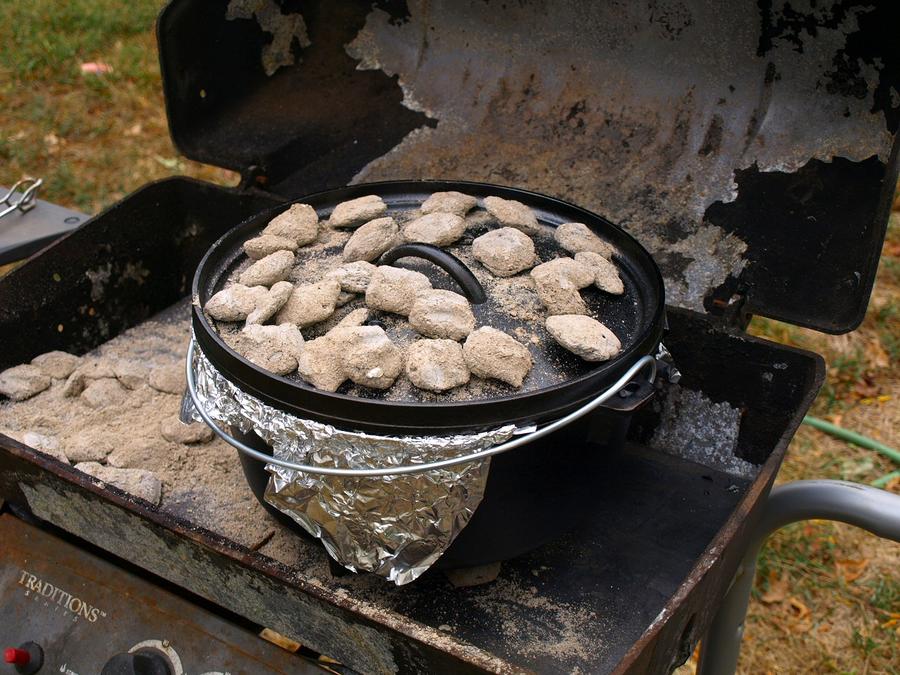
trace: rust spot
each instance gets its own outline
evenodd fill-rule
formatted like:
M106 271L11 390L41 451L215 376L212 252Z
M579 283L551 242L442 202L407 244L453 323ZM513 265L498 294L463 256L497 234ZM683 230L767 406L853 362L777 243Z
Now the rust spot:
M706 156L716 153L721 145L723 135L724 119L717 114L712 117L703 142L698 152L699 155Z

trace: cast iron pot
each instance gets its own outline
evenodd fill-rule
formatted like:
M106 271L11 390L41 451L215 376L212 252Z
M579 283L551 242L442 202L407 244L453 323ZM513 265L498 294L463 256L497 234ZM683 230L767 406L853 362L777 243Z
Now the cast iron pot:
M484 399L464 401L387 401L380 392L346 391L346 386L334 393L317 390L295 377L276 376L243 358L223 341L202 308L210 297L224 286L229 274L244 258L242 243L258 234L272 219L291 205L285 204L252 217L223 236L204 256L194 276L192 319L197 346L220 373L245 392L278 409L347 430L384 435L439 435L480 431L508 425L548 425L590 402L623 376L640 358L656 353L664 327L664 293L662 277L648 252L633 237L603 218L569 203L527 191L482 183L454 181L395 181L356 185L311 195L296 201L314 206L323 221L340 202L375 193L386 201L390 214L418 207L432 192L456 190L481 199L491 195L519 201L531 207L542 224L553 226L568 222L582 222L616 248L616 261L626 292L618 298L589 289L582 292L588 305L620 338L623 349L611 362L587 364L548 340L531 352L535 362L529 387ZM542 438L493 457L483 500L467 525L435 565L440 568L468 567L509 559L541 545L580 523L592 500L591 492L605 455L622 446L634 410L652 397L653 386L645 380L636 380L625 390L588 414ZM461 291L477 303L478 282L453 256L430 255L427 247L411 246L381 258L384 265L414 254L439 263L416 261L415 269L428 275L435 287ZM299 525L263 500L268 477L264 462L241 453L241 463L249 484L260 503L284 524L306 535ZM479 324L507 330L514 328L484 305L473 306ZM253 433L243 434L231 429L237 440L269 456L272 449ZM555 245L537 245L539 256L545 261L563 254ZM566 374L565 381L540 386L549 367Z

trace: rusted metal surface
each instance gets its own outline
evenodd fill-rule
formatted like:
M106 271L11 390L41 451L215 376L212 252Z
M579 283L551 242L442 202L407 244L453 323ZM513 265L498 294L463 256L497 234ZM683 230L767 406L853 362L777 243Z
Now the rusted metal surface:
M174 1L163 16L159 33L170 123L178 146L193 158L240 170L255 191L241 193L178 180L142 190L0 283L0 365L11 365L53 348L84 351L177 300L200 254L226 227L279 198L375 177L486 179L560 195L621 222L653 250L678 304L720 313L737 323L748 310L834 331L852 329L868 300L897 166L897 63L891 5L731 3L727 10L704 0L627 6L568 2L504 3L303 3L309 46L291 38L293 60L267 75L260 57L272 36L254 20L227 20L227 3ZM667 342L684 374L682 385L743 411L735 454L763 467L750 485L645 447L655 425L652 409L634 425L635 444L598 474L600 502L593 527L505 566L493 586L451 590L440 577L425 577L409 588L388 591L367 577L329 577L323 554L299 539L295 563L288 567L216 536L213 524L193 523L125 496L4 438L0 439L0 497L122 555L188 589L367 672L568 670L665 672L688 655L724 592L792 435L822 379L822 363L805 354L725 332L720 323L676 311Z
M874 271L865 256L857 257L829 237L863 239L879 235L866 227L887 215L879 211L894 184L886 170L896 129L897 101L888 102L884 93L897 84L899 69L889 72L892 38L878 29L877 21L890 21L883 9L845 3L792 7L784 3L730 2L726 7L707 1L631 4L551 2L502 5L475 2L413 2L406 21L395 21L387 11L374 9L347 51L362 67L397 76L406 107L426 114L436 125L415 130L391 151L369 163L353 179L357 181L403 177L463 176L527 187L575 201L622 224L653 252L667 277L667 298L672 304L703 310L715 297L747 294L753 311L834 330L853 323L857 308L836 314L817 274L767 263L778 259L796 262L797 252L821 245L819 257L854 258L832 291L861 292ZM752 219L729 218L735 200L751 201ZM753 185L771 176L793 184L753 194ZM819 288L785 288L779 280L814 278ZM844 203L836 194L853 195L853 203Z
M862 317L873 279L897 170L894 148L899 111L900 70L892 28L900 19L897 3L830 2L816 3L693 0L621 4L550 0L524 3L445 0L367 3L303 3L302 12L311 44L291 52L296 62L266 76L258 60L272 38L251 21L227 21L225 4L175 0L163 16L159 34L170 119L178 147L193 158L241 170L285 197L362 180L421 178L481 180L531 189L570 200L620 223L652 251L666 276L669 303L722 314L729 305L836 333L854 328Z
M45 532L28 525L9 514L0 515L0 538L4 543L0 559L0 600L4 619L0 624L0 645L16 645L32 640L41 646L44 656L44 672L98 673L114 654L126 652L138 645L168 661L173 675L214 671L249 674L302 673L325 673L302 658L272 646L251 632L229 622L191 602Z
M783 438L754 484L636 445L622 454L598 459L592 470L598 483L589 524L561 540L503 566L497 581L484 587L456 589L439 575L427 575L409 587L394 589L369 576L330 577L325 553L313 542L297 538L284 566L214 534L217 524L196 511L188 522L164 503L157 510L4 438L0 442L0 494L14 504L220 605L367 672L479 669L494 671L529 669L543 672L606 671L628 663L627 651L638 640L657 663L675 663L707 624L706 606L714 607L734 569L745 526L780 461L788 437L816 387L821 368L810 356L737 335L725 335L701 317L673 312L670 339L674 356L685 371L685 385L703 390L716 400L725 391L745 409L772 407L775 413L749 421ZM736 449L743 454L765 453L765 436L749 432L745 423ZM635 438L653 434L652 410L634 428ZM752 383L740 368L756 369Z
M256 20L263 31L271 35L271 41L262 48L260 58L261 63L266 74L271 76L281 67L297 63L292 50L295 41L299 48L309 47L310 43L306 26L301 13L283 13L280 6L273 0L230 0L225 19L232 20Z
M491 655L451 638L443 640L439 650L428 643L428 631L416 622L366 605L317 581L303 578L279 563L236 545L205 529L163 513L113 487L99 484L86 475L47 459L0 434L0 492L16 506L148 571L258 624L267 626L324 654L336 655L344 663L364 673L416 672L426 662L436 672L468 672L474 669L491 672L516 672Z

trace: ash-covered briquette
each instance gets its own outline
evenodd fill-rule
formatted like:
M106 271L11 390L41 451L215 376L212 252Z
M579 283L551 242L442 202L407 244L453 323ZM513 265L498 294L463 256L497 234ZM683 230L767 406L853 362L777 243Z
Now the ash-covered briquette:
M476 207L477 203L476 198L457 191L433 192L422 204L420 209L423 214L440 213L452 214L463 217L470 211Z
M46 376L57 379L66 379L75 369L81 363L81 359L77 356L60 351L53 351L37 356L31 361L31 365L38 367Z
M402 371L403 363L401 352L380 326L351 325L353 320L337 326L324 335L306 344L298 359L298 371L303 378L318 388L328 391L336 391L345 381L350 380L356 384L376 389L388 389Z
M406 356L406 374L414 386L433 392L443 392L465 384L470 380L471 375L465 360L462 346L458 342L448 339L421 339L409 346Z
M545 324L548 331L560 345L587 361L595 362L608 360L621 351L621 344L617 337L602 323L588 316L577 314L575 315L557 315L548 317Z
M289 281L279 281L272 285L267 295L259 300L255 308L247 317L246 322L247 326L264 323L273 317L286 303L292 294L294 287Z
M341 292L340 284L331 278L316 283L300 285L294 288L288 299L275 316L275 323L280 324L287 323L294 324L301 328L313 325L327 319L333 314Z
M597 253L588 251L577 252L574 257L575 261L591 269L594 275L593 283L600 290L615 295L622 295L624 292L624 284L614 264L605 257Z
M388 266L380 266L375 269L366 290L366 303L370 308L394 314L408 315L415 303L418 297L432 290L432 285L428 277L420 272Z
M584 294L591 285L608 295L623 295L625 286L609 257L614 249L581 223L565 223L555 230L541 224L531 208L521 202L489 196L482 200L457 192L434 193L417 208L406 205L390 209L379 195L369 195L338 204L321 226L312 206L297 203L271 221L260 234L243 244L249 259L235 264L224 286L204 306L227 343L253 363L277 375L296 376L319 389L369 396L379 390L387 401L414 398L417 389L448 400L477 398L558 383L570 377L574 366L542 352L553 342L587 362L613 357L621 347L613 326L581 331L549 330L547 316L580 315L593 322ZM488 302L475 308L455 288L435 288L421 261L406 260L403 267L373 265L387 250L403 242L425 243L445 248L466 263L487 291ZM468 341L460 352L421 339ZM290 326L298 336L287 349L280 333ZM354 313L365 308L365 320ZM439 355L449 362L437 364Z
M240 276L239 283L252 287L261 286L270 287L274 284L287 279L294 265L295 259L294 254L287 250L280 250L273 253L251 264Z
M51 384L51 378L35 365L24 364L6 370L0 374L0 393L14 400L25 400L47 389Z
M540 231L540 226L532 210L526 205L514 200L509 200L496 197L485 197L484 202L486 210L497 219L502 226L516 228L528 235L537 235Z
M519 230L511 227L502 227L479 236L472 243L472 252L474 257L496 276L503 277L513 276L532 267L537 259L534 243L531 238Z
M418 296L409 313L409 322L411 327L423 336L437 339L444 338L454 340L463 340L474 330L476 321L469 303L465 297L451 291L436 289Z
M594 282L594 273L590 268L570 258L562 257L541 264L532 269L530 274L535 283L538 295L550 315L582 314L587 315L589 311L579 291Z
M53 370L50 387L24 401L0 400L0 432L94 477L97 480L149 501L168 515L184 519L252 549L270 538L280 527L255 500L231 447L213 436L206 424L182 424L178 418L185 381L185 354L191 332L189 297L160 315L126 331L83 357L55 352L37 357L33 362L45 367L49 361L66 364ZM114 383L122 386L119 403L95 408L84 397L87 389L71 397L64 392L66 381L82 367L82 383Z
M486 326L479 329L468 336L463 346L464 359L471 372L481 377L496 379L519 388L532 366L532 358L527 348L502 331Z
M382 217L369 222L356 229L344 247L343 259L348 262L362 261L371 263L376 260L384 253L399 242L399 229L394 219L390 217Z
M387 211L387 207L382 198L376 195L368 195L338 204L334 209L329 220L329 225L334 228L349 228L356 227L385 215Z
M409 243L423 243L443 247L451 245L463 236L466 230L466 220L459 215L450 213L433 212L422 216L406 224L402 231L403 238Z
M315 241L318 236L318 226L319 220L318 215L314 208L306 204L293 204L285 211L274 218L261 233L264 236L271 236L290 240L298 247L307 245Z
M203 309L213 318L220 321L241 321L246 319L267 297L269 290L262 286L249 286L239 283L235 283L218 292L209 299Z
M376 268L372 263L365 261L358 261L344 264L328 273L325 278L332 278L338 281L341 287L342 291L350 293L365 293L370 282L372 275Z
M607 258L612 256L613 250L610 244L604 241L585 225L581 223L565 223L558 226L555 232L555 239L561 247L572 254L576 254L584 252L592 252Z

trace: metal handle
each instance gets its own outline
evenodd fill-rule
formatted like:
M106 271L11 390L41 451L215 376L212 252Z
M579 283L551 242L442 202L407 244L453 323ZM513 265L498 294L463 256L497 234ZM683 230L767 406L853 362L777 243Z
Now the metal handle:
M457 257L433 245L421 243L409 243L399 245L389 250L383 254L378 262L379 265L389 265L404 257L419 257L429 261L440 267L445 271L459 284L468 300L473 304L483 304L487 298L485 291L478 280L468 267Z
M7 206L0 213L0 219L17 210L24 213L34 208L36 199L36 194L42 183L42 179L38 178L25 178L15 183L8 191L6 195L0 201L0 206ZM22 192L21 197L17 200L12 199L17 192Z
M511 450L541 438L563 427L596 409L626 386L638 372L648 367L650 371L648 381L654 382L656 374L656 360L651 356L644 356L637 361L608 389L586 404L569 414L543 427L496 446L465 455L423 464L406 465L371 469L346 469L305 465L280 460L257 450L237 440L217 425L205 410L198 399L193 369L193 359L195 344L192 340L188 348L186 363L187 390L200 417L218 436L244 454L261 461L288 469L310 474L352 477L376 477L419 473L479 460Z

